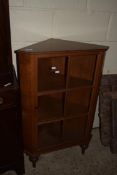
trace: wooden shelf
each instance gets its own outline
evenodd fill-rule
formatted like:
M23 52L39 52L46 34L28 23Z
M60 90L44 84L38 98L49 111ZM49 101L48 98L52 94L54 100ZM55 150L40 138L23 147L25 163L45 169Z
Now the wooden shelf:
M56 93L58 94L54 94L54 96L50 95L51 96L46 95L42 96L39 97L39 107L37 109L36 114L38 117L38 125L41 124L50 123L54 123L52 122L58 121L65 120L69 118L74 118L86 115L88 112L89 111L88 106L85 106L83 100L81 105L81 103L69 103L69 99L68 98L68 103L66 103L66 106L64 106L65 94L61 93L62 94Z
M58 93L60 93L64 92L62 93L66 92L66 89L55 89L53 90L48 90L37 92L37 96L48 95Z
M52 123L58 122L62 121L61 122L65 120L78 118L83 117L89 114L87 113L83 112L85 113L80 113L76 115L69 115L57 118L58 117L53 117L51 120L46 118L47 119L39 120L38 119L37 126L39 126L40 125Z
M92 88L93 86L92 82L88 80L78 78L72 77L70 77L70 81L68 81L68 86L65 85L64 88L63 88L59 86L58 87L54 86L53 85L53 89L52 86L49 86L49 89L46 85L47 89L44 90L44 87L42 91L38 90L38 94L37 94L38 96L43 95L51 94L55 93L70 91L81 88ZM44 84L42 85L44 86Z

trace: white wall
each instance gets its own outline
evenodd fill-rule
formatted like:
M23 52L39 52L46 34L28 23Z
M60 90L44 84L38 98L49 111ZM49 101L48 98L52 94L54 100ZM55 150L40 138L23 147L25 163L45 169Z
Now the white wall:
M104 73L117 73L117 60L116 56L117 44L117 0L9 0L10 4L10 15L11 25L12 45L13 51L27 45L43 40L50 38L63 38L63 39L79 41L94 43L111 46L107 53L104 66ZM98 126L98 122L97 111L96 114L94 126ZM13 61L15 66L15 56L13 53Z

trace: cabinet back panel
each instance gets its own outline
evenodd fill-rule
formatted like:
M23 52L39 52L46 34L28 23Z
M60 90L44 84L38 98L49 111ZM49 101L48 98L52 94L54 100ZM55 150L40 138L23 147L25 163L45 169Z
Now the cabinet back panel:
M53 146L56 145L60 144L61 142L61 133L62 135L61 130L62 132L61 128L62 124L61 126L61 122L54 122L56 123L45 124L39 127L38 134L38 139L39 139L38 141L39 149L44 148L42 149L47 148L53 145Z
M96 55L87 55L89 56L84 55L86 56L81 56L71 57L70 61L69 76L70 80L69 81L69 85L73 86L72 85L72 77L78 79L88 80L92 82L94 77L94 73L96 64Z
M38 118L39 122L45 121L49 121L47 120L51 121L51 120L56 118L57 119L58 119L63 116L64 100L63 102L64 94L62 93L53 93L55 94L40 96L38 98L38 116L39 116Z
M85 117L70 119L64 121L63 124L63 138L66 140L70 140L68 141L73 140L82 139L84 137L86 125L87 118L85 115Z
M78 115L80 113L84 113L88 112L89 108L89 106L91 95L91 88L81 88L83 89L74 90L67 92L66 105L66 111L67 115Z

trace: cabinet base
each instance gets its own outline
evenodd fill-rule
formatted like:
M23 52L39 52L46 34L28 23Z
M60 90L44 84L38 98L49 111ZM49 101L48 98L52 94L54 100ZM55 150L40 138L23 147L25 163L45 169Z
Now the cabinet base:
M41 153L44 154L48 153L49 152L51 151L49 150L45 150L47 151L37 152L38 153L34 155L29 153L30 152L26 152L26 155L30 158L28 159L32 162L32 166L35 168L36 168L36 164L39 159ZM90 139L85 143L84 143L77 145L79 144L74 144L74 146L80 146L81 148L82 155L83 153L84 155L87 148L88 148ZM62 149L66 149L64 148L72 146L70 145L63 145L63 147L55 148L54 151L55 151ZM72 145L73 147L73 144Z
M29 159L32 163L33 168L37 167L36 166L36 164L39 158L39 156L33 156L29 155Z
M82 150L82 154L85 154L85 151L88 147L88 145L80 145L80 146Z

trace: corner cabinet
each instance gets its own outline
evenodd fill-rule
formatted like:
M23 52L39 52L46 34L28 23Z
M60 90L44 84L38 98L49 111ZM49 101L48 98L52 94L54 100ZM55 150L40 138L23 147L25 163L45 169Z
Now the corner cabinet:
M16 51L17 58L18 74L20 86L21 96L22 113L23 121L23 130L24 146L25 150L29 155L33 163L33 166L35 166L36 161L41 153L49 152L55 150L75 145L80 145L83 153L88 146L91 137L91 133L95 111L99 87L102 71L104 59L105 52L109 47L96 45L63 40L57 39L48 39L48 40L40 42L25 48Z

